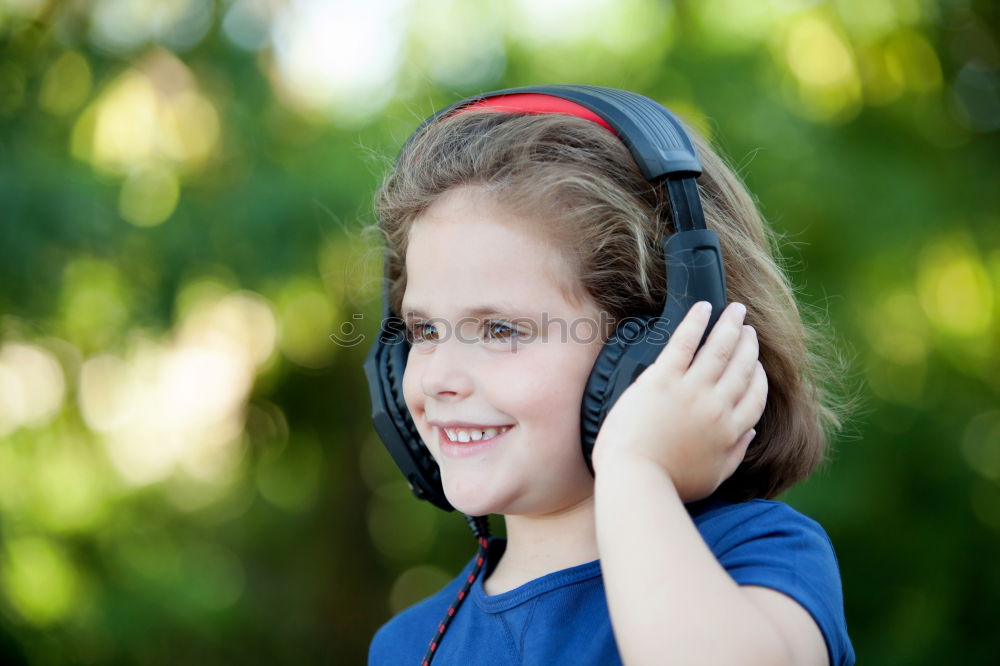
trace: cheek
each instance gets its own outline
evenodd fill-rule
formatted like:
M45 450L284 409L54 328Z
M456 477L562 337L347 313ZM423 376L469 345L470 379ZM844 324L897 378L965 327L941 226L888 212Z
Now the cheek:
M594 361L600 349L599 345L525 349L523 354L486 356L472 373L479 377L477 399L485 401L495 409L521 420L527 420L550 431L568 431L578 427L581 398ZM414 421L423 417L427 398L422 388L423 359L421 355L410 353L403 377L403 397Z
M551 432L578 432L582 395L597 352L577 348L559 350L559 353L540 354L528 362L515 373L504 373L508 378L498 383L509 400L516 400L521 412Z

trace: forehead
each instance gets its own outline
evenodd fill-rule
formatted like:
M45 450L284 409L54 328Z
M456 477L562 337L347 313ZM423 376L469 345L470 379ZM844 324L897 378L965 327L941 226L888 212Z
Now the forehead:
M546 239L539 227L545 220L529 219L511 213L480 188L464 187L447 192L413 222L409 235L406 258L407 285L403 300L403 311L420 310L423 314L434 315L429 309L464 315L485 304L505 304L512 308L531 310L536 314L542 309L577 312L581 309L570 296L576 279L563 252Z

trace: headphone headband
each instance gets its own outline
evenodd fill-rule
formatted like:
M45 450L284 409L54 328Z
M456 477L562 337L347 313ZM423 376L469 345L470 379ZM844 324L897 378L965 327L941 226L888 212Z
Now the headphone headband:
M456 115L470 111L483 110L531 115L561 114L575 116L589 121L601 126L616 136L617 134L608 122L588 108L569 100L547 94L533 93L515 93L492 97L486 97L461 107L450 115Z
M626 145L647 180L656 182L665 177L698 177L702 170L696 149L681 122L668 110L657 102L640 94L603 87L583 85L550 85L512 88L481 94L462 100L439 111L426 120L414 134L418 134L426 125L453 114L457 110L486 100L518 95L537 94L567 101L584 108L603 120ZM696 221L694 228L705 228Z

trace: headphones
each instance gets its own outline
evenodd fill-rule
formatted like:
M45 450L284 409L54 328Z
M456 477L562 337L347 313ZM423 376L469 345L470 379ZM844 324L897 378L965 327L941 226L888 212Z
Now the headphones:
M585 118L613 132L625 144L647 180L666 189L675 232L661 239L667 280L667 296L661 313L623 319L601 349L590 373L581 405L581 449L590 473L594 473L590 455L607 412L632 382L654 362L691 306L702 299L712 304L712 313L702 344L726 305L726 289L721 250L715 230L706 229L696 182L702 168L692 140L676 117L660 104L640 94L615 89L582 85L548 85L507 89L469 97L435 113L414 132L415 137L427 124L459 112L481 108L527 114L565 114ZM388 258L386 254L386 272L382 287L383 315L380 330L367 355L364 368L369 387L374 427L417 497L447 511L455 510L444 495L439 468L417 431L403 397L403 375L410 347L403 320L389 309Z

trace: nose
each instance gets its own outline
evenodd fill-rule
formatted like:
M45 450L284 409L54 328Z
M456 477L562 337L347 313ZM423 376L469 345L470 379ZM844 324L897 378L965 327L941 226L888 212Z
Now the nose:
M454 400L467 396L472 392L474 383L470 372L472 360L467 352L471 350L472 345L464 344L454 337L435 343L422 361L421 387L426 396L441 400Z

